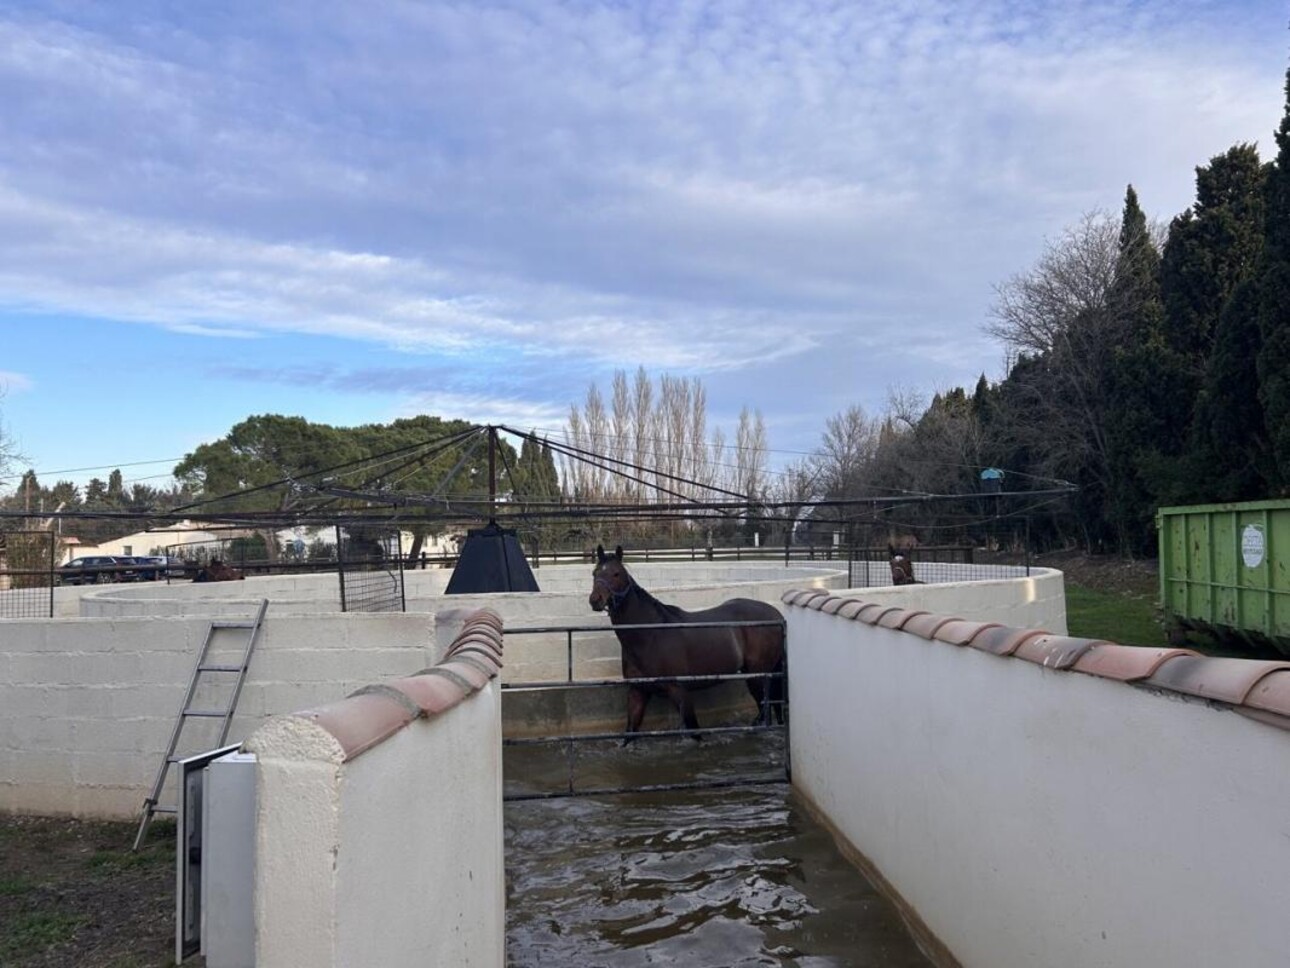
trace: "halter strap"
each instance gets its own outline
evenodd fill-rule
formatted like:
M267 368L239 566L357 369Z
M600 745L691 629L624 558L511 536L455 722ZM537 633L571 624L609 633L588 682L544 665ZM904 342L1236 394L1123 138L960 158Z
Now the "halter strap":
M605 578L597 576L593 580L593 586L604 586L609 598L607 608L611 611L621 607L626 598L636 587L629 577L627 587L620 592L616 592Z

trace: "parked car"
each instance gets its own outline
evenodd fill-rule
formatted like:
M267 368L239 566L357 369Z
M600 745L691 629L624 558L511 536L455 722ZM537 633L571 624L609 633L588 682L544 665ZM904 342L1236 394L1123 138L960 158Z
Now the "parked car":
M99 555L75 558L56 569L61 584L87 584L139 580L140 574L136 561L132 557Z
M139 573L141 580L155 580L169 578L183 578L186 574L186 564L184 560L176 557L161 555L137 556L133 559L139 566Z

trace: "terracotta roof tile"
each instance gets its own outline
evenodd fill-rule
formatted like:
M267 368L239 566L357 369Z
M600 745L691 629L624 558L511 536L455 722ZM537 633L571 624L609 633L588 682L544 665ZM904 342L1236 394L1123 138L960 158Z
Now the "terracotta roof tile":
M392 681L390 685L402 692L418 705L424 716L437 715L457 705L468 693L468 689L446 677L437 675L417 675Z
M1290 663L1230 658L1212 658L1200 656L1177 656L1163 663L1148 680L1151 685L1236 705L1240 705L1258 682L1272 672L1290 668Z
M1126 683L1145 682L1155 687L1230 704L1242 715L1290 731L1290 662L1205 657L1191 650L1126 646L1103 640L1052 634L1043 630L1009 628L998 623L969 621L850 597L831 595L816 588L785 592L782 602L890 629L905 631L925 639L972 648L1000 656L1011 656L1055 670L1069 670ZM455 677L466 670L442 669L442 675ZM461 684L474 686L475 678ZM462 662L475 657L462 655Z
M869 625L878 625L888 613L905 611L900 606L882 603L876 603L872 609L863 609L857 614L856 619Z
M500 620L491 610L479 610L469 615L461 632L450 646L448 659L414 676L364 686L342 700L317 709L298 712L296 716L314 721L336 739L348 760L375 746L417 718L444 712L487 683L500 667L501 635Z
M996 626L982 630L971 638L969 645L974 649L1000 656L1011 656L1027 640L1046 634L1045 630L1011 628L1003 626Z
M924 612L911 617L901 628L928 640L934 639L935 632L951 621L962 621L955 618Z
M1195 656L1199 654L1191 650L1181 649L1157 649L1100 642L1077 659L1074 665L1075 671L1125 682L1131 682L1149 678L1165 661L1176 656Z
M465 657L450 657L433 668L453 671L470 682L475 689L483 688L491 677L488 672L482 669L480 664Z
M1235 707L1235 711L1251 719L1285 730L1290 730L1290 716L1283 715L1245 706Z
M867 624L875 624L880 616L887 610L894 607L886 604L869 602L864 604L860 609L858 609L852 617L855 620L861 621Z
M387 696L376 694L359 694L318 709L298 714L317 723L336 739L344 751L346 760L352 759L392 735L416 717L400 703Z
M483 608L477 610L468 616L464 624L468 626L477 623L489 626L496 630L499 635L504 631L504 624L500 615L496 612L487 608Z
M953 620L946 623L936 630L933 636L935 640L961 646L969 644L975 636L984 630L1001 627L998 623L985 623L960 620Z
M812 599L829 597L829 593L817 588L786 591L780 600L786 604L795 605L801 607L808 607Z
M866 603L861 600L852 598L853 599L846 599L843 604L839 609L837 613L840 617L854 619L859 612L863 609L869 607L871 603Z
M1025 640L1019 645L1014 653L1015 657L1053 669L1063 670L1074 666L1077 660L1096 645L1105 644L1101 640L1046 634L1040 634Z
M1244 699L1244 706L1290 717L1290 670L1273 670L1257 682Z
M488 664L494 673L502 667L499 655L495 652L483 646L473 644L469 644L462 647L454 647L449 656L455 657L460 656L470 656L476 661Z
M903 629L910 620L930 614L925 611L905 609L886 610L877 623L882 627L897 630Z

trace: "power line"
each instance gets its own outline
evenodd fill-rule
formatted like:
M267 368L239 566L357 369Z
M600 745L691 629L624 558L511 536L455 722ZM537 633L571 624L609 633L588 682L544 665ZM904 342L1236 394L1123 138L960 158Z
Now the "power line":
M38 476L53 476L59 474L76 473L100 470L115 470L126 467L142 466L163 463L178 463L183 457L170 458L110 464L53 470L39 470L32 468L28 468L28 472Z

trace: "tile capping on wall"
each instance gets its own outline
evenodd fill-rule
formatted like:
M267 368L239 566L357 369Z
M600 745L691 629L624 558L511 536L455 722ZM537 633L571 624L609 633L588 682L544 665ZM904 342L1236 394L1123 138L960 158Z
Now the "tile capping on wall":
M461 703L498 675L502 667L503 623L497 613L489 609L480 609L467 616L461 630L440 662L413 675L362 687L340 701L315 709L304 710L289 714L294 718L306 720L322 728L336 740L343 752L343 761L349 761L384 741L414 720L438 716Z
M999 657L1024 660L1054 670L1070 671L1191 696L1232 708L1245 716L1290 731L1290 662L1208 657L1190 649L1128 646L1104 640L1050 634L1043 630L1009 628L996 623L973 622L883 603L866 603L860 598L831 595L818 589L790 590L781 597L784 604L832 615L836 620L860 622L946 645L976 649Z

